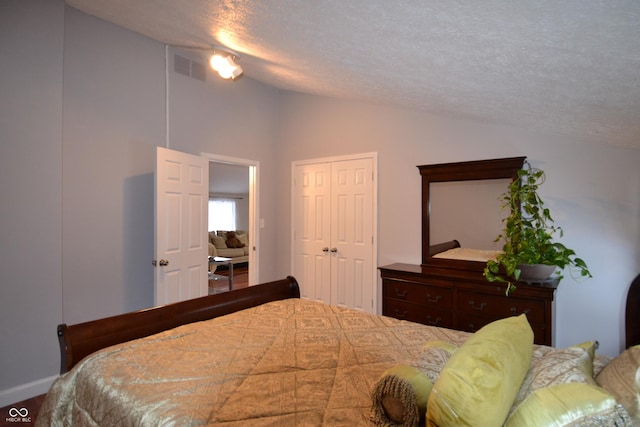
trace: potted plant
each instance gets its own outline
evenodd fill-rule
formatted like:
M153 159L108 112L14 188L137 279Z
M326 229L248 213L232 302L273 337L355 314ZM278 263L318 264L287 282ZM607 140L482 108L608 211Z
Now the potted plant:
M563 237L563 231L559 226L555 226L549 210L538 194L538 189L545 181L544 171L533 167L525 161L523 169L519 170L517 178L511 183L507 191L500 196L503 208L510 207L510 215L503 219L504 228L495 241L505 240L503 251L493 260L488 261L483 274L489 282L507 283L506 295L516 289L514 282L520 281L543 282L551 277L558 268L570 267L572 272L584 277L592 277L585 262L576 256L575 251L554 240L554 236ZM546 268L546 272L537 277L528 274ZM562 278L561 272L556 272L558 280Z

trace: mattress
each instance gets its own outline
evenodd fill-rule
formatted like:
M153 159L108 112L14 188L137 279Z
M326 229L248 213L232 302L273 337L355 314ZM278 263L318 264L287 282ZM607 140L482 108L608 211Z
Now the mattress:
M454 248L439 253L433 256L433 258L448 259L472 261L485 262L492 260L496 260L497 255L501 253L501 251L493 250L488 250L468 248Z

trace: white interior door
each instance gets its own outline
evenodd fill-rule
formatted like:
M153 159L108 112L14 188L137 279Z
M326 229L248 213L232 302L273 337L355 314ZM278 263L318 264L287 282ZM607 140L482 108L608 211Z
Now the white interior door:
M314 163L294 164L293 189L293 273L300 284L302 297L327 303L376 313L376 278L375 270L376 254L375 237L376 223L375 156L362 157Z
M294 232L294 275L300 284L302 297L331 304L331 291L329 286L331 261L329 249L330 243L331 164L327 163L318 164L301 165L295 167L294 186L294 222L296 226Z
M208 291L207 273L208 267L208 245L207 222L208 200L208 159L198 156L158 147L156 154L155 189L155 305L162 305L207 295Z
M376 310L373 304L375 291L373 269L374 256L373 233L373 159L362 159L332 162L331 211L331 286L332 304L372 312Z

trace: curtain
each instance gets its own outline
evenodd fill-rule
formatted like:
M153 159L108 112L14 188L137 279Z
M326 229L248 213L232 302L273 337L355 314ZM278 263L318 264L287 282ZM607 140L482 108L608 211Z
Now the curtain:
M232 199L218 198L209 198L208 221L208 227L209 231L224 230L236 230L236 200Z

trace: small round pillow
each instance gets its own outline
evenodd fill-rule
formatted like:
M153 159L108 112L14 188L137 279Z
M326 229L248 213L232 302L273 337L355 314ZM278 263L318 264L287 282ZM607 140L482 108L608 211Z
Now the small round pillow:
M433 385L441 371L457 347L453 344L443 341L431 341L426 343L420 353L404 365L397 365L386 371L377 382L372 393L373 406L372 411L372 422L378 426L397 426L416 427L425 416L427 401Z
M400 426L413 427L417 426L425 411L427 400L433 384L425 375L416 368L405 365L398 365L389 369L376 384L373 393L373 423L379 426Z

